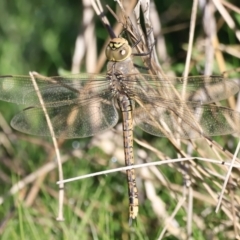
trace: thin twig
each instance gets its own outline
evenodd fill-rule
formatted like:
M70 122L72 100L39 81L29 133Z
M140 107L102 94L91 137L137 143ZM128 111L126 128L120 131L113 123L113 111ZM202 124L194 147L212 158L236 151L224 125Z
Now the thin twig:
M46 107L40 91L38 87L37 83L35 79L35 74L37 77L37 73L33 72L29 72L34 88L38 97L39 101L44 113L47 123L52 139L54 147L56 153L56 157L58 166L59 179L61 182L64 178L63 179L63 174L61 158L59 149L57 141L55 135L54 130L52 125L51 120L48 114L47 109ZM63 183L59 185L59 204L57 220L60 221L64 221L63 213L63 209L64 189L64 183Z
M222 187L222 189L221 193L219 197L218 203L215 211L217 213L220 207L222 200L226 187L227 184L229 180L230 175L232 171L233 165L234 165L238 154L240 149L240 141L239 141L235 152L233 158L231 162L231 164L228 170L224 183Z
M186 200L185 198L181 198L174 210L169 219L166 219L164 228L163 229L159 237L158 236L158 240L164 239L163 238L165 233L168 227L168 223L171 222L174 217L175 217L179 210L182 206L183 204ZM181 238L183 237L182 235Z
M64 181L58 181L57 184L70 182L83 179L101 175L103 175L107 174L121 171L125 171L134 168L139 168L151 166L168 164L171 163L175 163L183 161L187 161L197 159L199 160L217 164L222 165L230 166L231 164L230 162L225 162L213 159L202 158L194 157L190 157L186 158L183 158L171 159L160 161L147 163L141 164L134 164L136 165L122 167L109 170L102 171L94 173L88 174L81 176L63 180ZM240 164L232 164L232 166L240 169Z

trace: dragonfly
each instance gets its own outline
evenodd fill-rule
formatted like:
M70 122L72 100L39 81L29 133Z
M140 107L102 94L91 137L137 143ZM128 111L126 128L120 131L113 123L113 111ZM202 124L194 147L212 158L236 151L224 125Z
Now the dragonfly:
M239 86L235 81L219 76L197 76L185 78L181 77L163 77L156 75L140 73L135 67L132 58L132 49L125 38L112 38L106 49L106 56L108 60L106 74L82 74L52 77L44 77L36 74L35 78L38 88L34 87L30 76L10 75L0 76L0 100L28 106L11 120L11 126L15 129L24 133L42 136L52 136L39 96L40 94L52 125L55 137L64 138L82 138L95 135L114 127L119 122L119 112L122 120L123 142L125 161L126 166L134 166L133 139L133 123L149 134L159 137L165 137L190 139L229 134L239 132L240 126L240 113L225 107L217 106L214 102L226 99L239 91ZM136 219L139 208L138 193L134 168L126 171L129 199L129 220ZM184 88L184 96L180 95ZM188 85L183 84L187 79Z

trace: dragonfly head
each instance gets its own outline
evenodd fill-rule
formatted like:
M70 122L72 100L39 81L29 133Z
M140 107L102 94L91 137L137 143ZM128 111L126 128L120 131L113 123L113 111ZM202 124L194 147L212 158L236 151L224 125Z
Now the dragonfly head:
M118 62L123 61L129 57L131 55L132 51L131 47L129 45L127 40L123 38L113 38L109 43L106 49L105 53L108 60L111 61Z

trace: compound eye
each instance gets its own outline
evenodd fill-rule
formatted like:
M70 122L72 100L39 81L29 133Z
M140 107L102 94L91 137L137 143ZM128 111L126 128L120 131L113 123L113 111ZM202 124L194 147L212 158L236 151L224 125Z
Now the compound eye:
M121 57L122 56L126 55L126 50L124 49L122 50L120 50Z
M108 60L118 62L123 61L129 57L130 57L131 53L132 53L132 49L131 48L128 44L127 40L122 38L113 38L109 43L105 51L106 55Z

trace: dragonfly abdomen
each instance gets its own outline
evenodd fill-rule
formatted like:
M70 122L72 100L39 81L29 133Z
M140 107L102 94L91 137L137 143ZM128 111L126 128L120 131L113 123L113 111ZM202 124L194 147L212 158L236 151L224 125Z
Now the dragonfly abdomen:
M124 94L120 94L117 100L121 111L123 120L122 124L123 128L123 142L124 146L125 162L126 166L130 166L134 165L133 143L133 118L132 113L133 107L131 101L131 100L128 96ZM131 169L127 171L128 190L129 194L129 214L130 220L131 220L136 218L138 213L138 193L136 184L135 169Z

